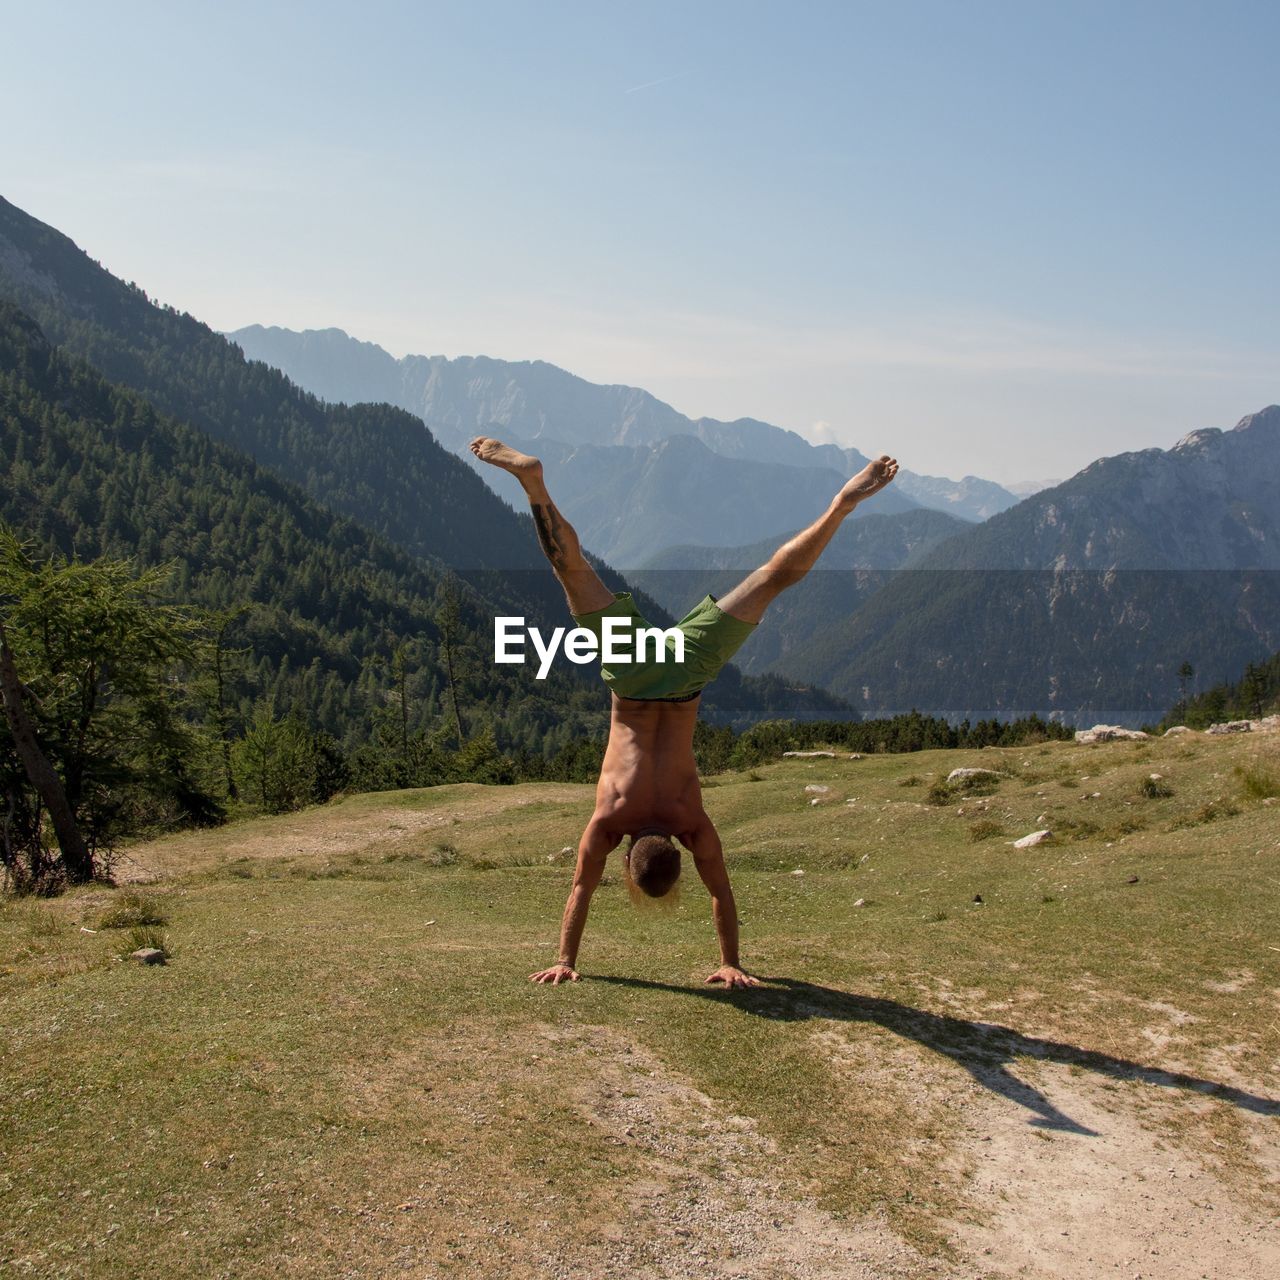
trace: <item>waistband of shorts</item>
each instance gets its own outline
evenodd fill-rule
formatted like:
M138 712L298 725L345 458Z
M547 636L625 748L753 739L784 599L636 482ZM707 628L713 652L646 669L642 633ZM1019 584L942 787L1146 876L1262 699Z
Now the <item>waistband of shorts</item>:
M705 686L693 691L693 692L675 696L648 698L638 698L630 697L620 694L616 695L622 700L631 701L663 703L683 703L691 701L699 696L704 691Z

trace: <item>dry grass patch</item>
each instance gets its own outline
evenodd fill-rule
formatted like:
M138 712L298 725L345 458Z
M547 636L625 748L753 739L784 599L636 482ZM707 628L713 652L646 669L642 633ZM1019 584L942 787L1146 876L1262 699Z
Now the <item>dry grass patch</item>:
M1221 819L1237 816L1241 811L1233 802L1219 798L1207 802L1196 809L1175 819L1169 829L1173 831L1193 828L1216 822Z
M1006 832L1002 824L994 819L980 818L969 825L969 838L971 842L978 843L990 839L1004 836Z
M97 924L98 929L117 929L164 925L169 921L161 900L154 896L136 892L122 892L109 908L98 917Z
M1240 781L1241 790L1245 798L1252 800L1272 799L1280 797L1280 775L1259 763L1252 763L1245 765L1236 765L1235 772Z

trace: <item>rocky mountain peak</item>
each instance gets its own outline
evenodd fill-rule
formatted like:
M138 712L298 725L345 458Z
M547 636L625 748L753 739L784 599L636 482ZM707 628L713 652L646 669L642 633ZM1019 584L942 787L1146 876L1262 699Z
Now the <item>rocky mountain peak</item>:
M1241 419L1232 430L1237 432L1260 429L1280 431L1280 405L1271 405L1253 414L1247 415Z
M1190 432L1180 439L1173 447L1173 451L1189 450L1201 447L1224 434L1220 428L1204 428Z

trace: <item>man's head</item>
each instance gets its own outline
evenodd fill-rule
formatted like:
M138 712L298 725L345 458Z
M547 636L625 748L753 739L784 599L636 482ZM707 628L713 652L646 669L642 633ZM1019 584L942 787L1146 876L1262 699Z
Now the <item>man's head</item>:
M627 853L627 867L631 884L648 898L659 899L666 897L673 889L680 875L681 867L680 851L666 835L650 833L634 837Z

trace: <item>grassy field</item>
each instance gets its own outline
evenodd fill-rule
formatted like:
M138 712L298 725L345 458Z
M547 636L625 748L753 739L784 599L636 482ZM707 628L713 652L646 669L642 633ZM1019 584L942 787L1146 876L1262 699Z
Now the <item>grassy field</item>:
M770 981L763 991L728 995L702 985L717 960L704 891L688 876L675 912L635 912L615 871L597 895L581 958L584 982L556 989L530 986L524 976L554 959L558 919L592 789L575 785L463 786L352 797L322 808L131 848L120 881L1 910L0 1272L17 1276L1103 1276L1265 1276L1280 1257L1280 743L1274 735L789 761L707 780L706 803L724 838L741 910L744 964ZM166 941L170 963L146 968L118 957L142 939L131 926ZM959 765L999 774L967 792L937 785ZM1025 850L1010 842L1041 827L1054 839Z

